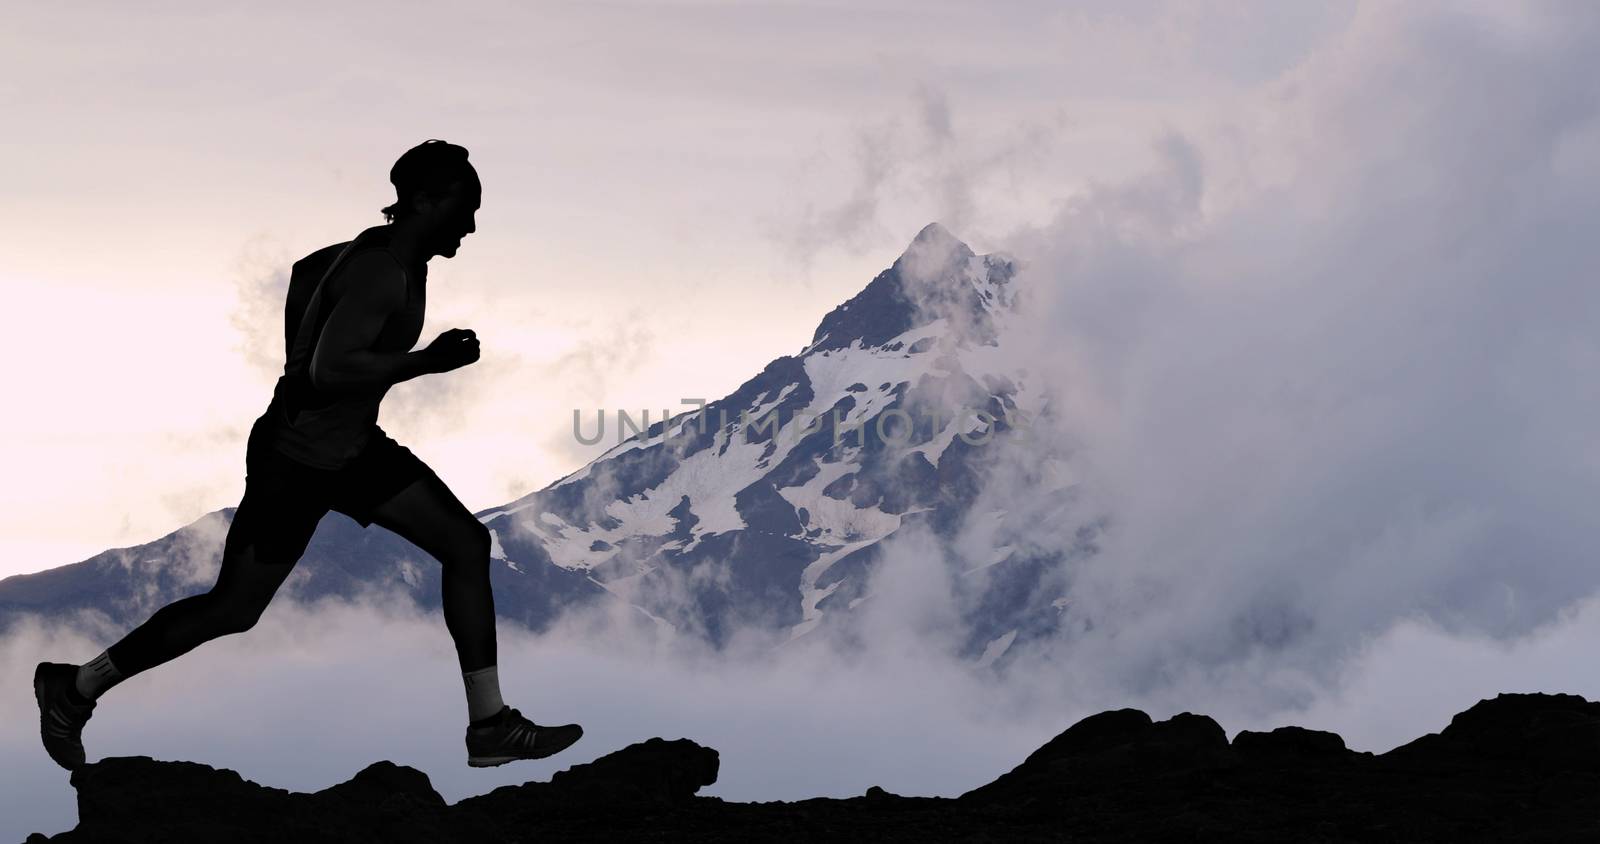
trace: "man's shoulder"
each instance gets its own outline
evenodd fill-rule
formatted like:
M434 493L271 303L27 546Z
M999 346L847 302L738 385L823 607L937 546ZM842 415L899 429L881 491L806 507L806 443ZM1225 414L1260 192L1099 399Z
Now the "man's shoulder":
M363 302L396 309L403 305L408 294L405 273L395 256L386 248L354 250L329 282L333 288L331 292L335 299L356 298Z
M351 239L323 247L303 257L294 263L294 269L321 267L325 269L335 261L346 249L354 244L353 252L359 251L366 247L387 247L386 226L375 226L364 230Z
M312 252L294 263L291 274L291 290L299 288L309 292L331 272L324 295L335 300L342 298L347 291L359 288L367 300L404 300L406 296L406 272L389 246L387 226L376 226L364 230L351 240L329 245ZM352 280L361 280L352 288Z

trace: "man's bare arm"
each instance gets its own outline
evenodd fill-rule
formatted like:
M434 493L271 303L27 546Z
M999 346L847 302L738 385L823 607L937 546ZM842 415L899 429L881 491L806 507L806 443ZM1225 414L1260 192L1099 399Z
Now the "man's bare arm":
M371 349L390 315L402 309L406 294L404 273L391 257L378 253L367 253L354 258L346 269L345 292L325 322L311 362L310 377L317 389L340 391L372 386L388 386L423 374L447 371L477 360L477 342L471 331L451 328L423 350L408 352L378 352Z

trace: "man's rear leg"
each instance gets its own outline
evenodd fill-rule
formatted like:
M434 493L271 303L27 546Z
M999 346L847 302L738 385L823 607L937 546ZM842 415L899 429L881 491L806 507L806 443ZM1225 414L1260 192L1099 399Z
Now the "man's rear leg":
M218 580L209 591L178 600L160 609L149 619L106 650L110 665L125 679L183 655L201 644L221 636L248 631L255 625L298 559L298 550L291 559L284 550L273 551L261 542L226 544Z
M51 758L69 770L85 763L81 734L99 696L124 679L168 661L213 638L247 630L254 625L302 553L316 524L282 524L269 527L278 541L262 542L258 539L256 520L260 513L247 496L236 512L225 545L217 581L208 592L183 598L158 610L152 617L93 660L80 666L63 663L40 663L35 672L34 689L40 712L42 741Z

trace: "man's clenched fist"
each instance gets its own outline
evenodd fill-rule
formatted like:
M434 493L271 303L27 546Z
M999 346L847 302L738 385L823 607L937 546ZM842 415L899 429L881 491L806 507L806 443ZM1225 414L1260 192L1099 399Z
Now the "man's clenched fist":
M453 328L443 332L424 349L424 353L433 361L433 372L445 372L465 366L478 360L480 355L479 343L474 332L468 329Z

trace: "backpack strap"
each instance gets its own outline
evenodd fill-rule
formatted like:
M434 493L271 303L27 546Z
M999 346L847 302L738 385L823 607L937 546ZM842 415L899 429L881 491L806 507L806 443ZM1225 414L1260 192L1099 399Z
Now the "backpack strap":
M342 249L332 261L315 276L317 282L307 291L305 282L314 276L303 274L302 293L300 297L295 297L294 280L291 276L291 288L289 300L286 304L286 369L293 360L300 341L301 332L317 329L322 321L320 315L325 306L325 291L328 281L356 249L360 238L344 243ZM333 246L307 257L308 259L324 252L331 251ZM308 270L315 271L311 266Z
M292 354L294 341L308 308L316 292L340 262L346 258L354 241L349 241L319 249L293 264L284 310L285 360Z

